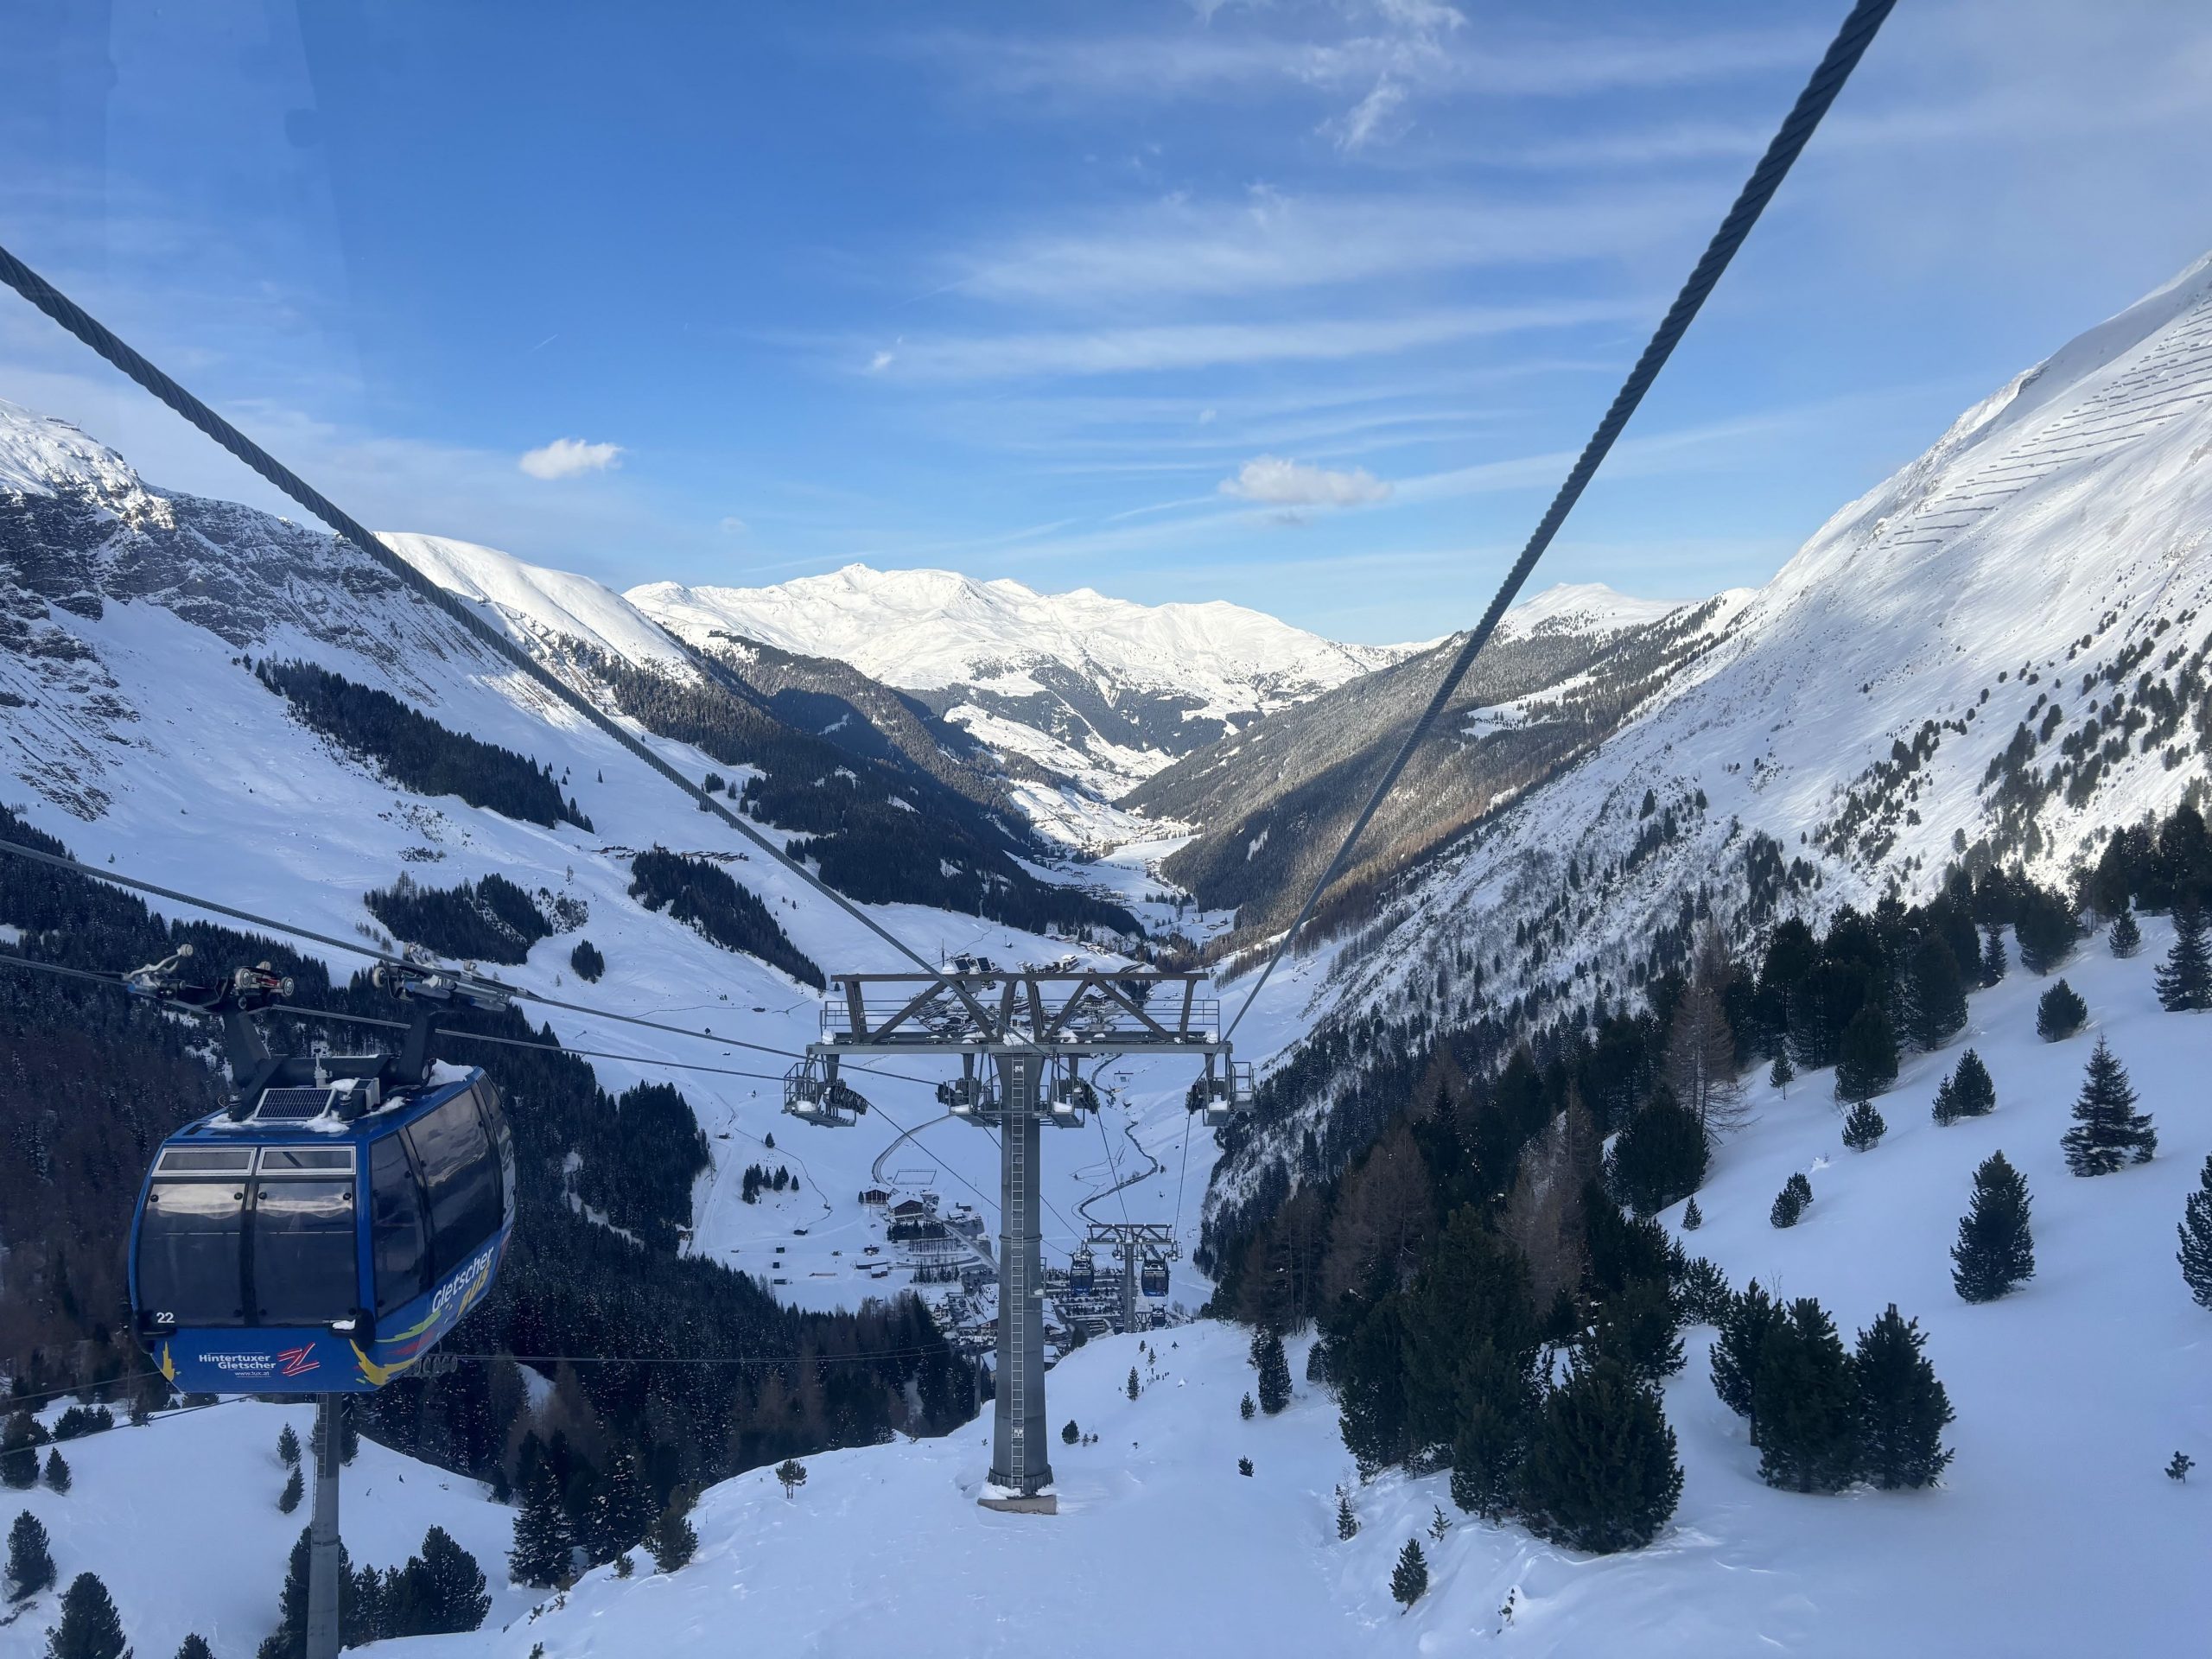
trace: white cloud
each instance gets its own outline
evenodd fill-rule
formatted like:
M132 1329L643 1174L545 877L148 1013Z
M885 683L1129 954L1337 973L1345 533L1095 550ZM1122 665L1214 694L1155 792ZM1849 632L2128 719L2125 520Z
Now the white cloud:
M1265 454L1246 463L1236 474L1218 485L1219 493L1260 504L1281 507L1348 506L1374 503L1389 498L1393 486L1363 469L1332 470Z
M735 516L726 516L720 520L718 527L725 533L733 536L742 536L748 533L750 526L741 518Z
M871 373L880 373L892 365L896 359L895 353L888 350L879 350L873 353L868 366L868 372Z
M540 448L526 451L517 462L522 473L541 480L555 480L618 467L624 451L622 446L602 442L595 443L575 438L561 438Z
M1403 128L1396 118L1408 96L1404 86L1387 74L1379 79L1365 97L1340 119L1324 124L1322 130L1332 137L1340 149L1354 153L1377 142L1386 142Z
M1424 192L1294 195L1268 188L1209 200L1172 196L1134 208L1085 215L1060 228L1027 232L957 261L953 272L963 291L979 298L1025 303L1109 305L1166 297L1237 297L1407 278L1435 272L1545 264L1591 258L1613 259L1656 246L1670 246L1711 220L1712 191L1671 181L1656 188L1555 193L1536 200L1491 194Z
M1338 361L1531 329L1648 320L1661 308L1656 302L1634 298L1604 302L1558 302L1518 306L1481 307L1333 320L1178 324L1120 328L944 336L912 342L899 357L899 373L916 381L972 380L1034 376L1128 373L1287 361Z

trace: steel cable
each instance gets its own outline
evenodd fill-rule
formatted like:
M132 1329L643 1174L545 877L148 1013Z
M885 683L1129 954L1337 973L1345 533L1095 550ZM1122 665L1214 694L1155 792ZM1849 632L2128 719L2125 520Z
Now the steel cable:
M1340 874L1355 847L1413 754L1430 730L1717 283L1896 3L1896 0L1859 0L1623 385L1476 627L1465 636L1444 676L1290 924L1281 936L1224 1037L1230 1037L1249 1010L1325 891Z

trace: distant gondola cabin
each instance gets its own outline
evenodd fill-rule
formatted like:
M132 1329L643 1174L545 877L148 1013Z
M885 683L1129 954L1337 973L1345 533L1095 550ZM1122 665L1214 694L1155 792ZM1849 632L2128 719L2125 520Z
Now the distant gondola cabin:
M491 1288L513 1226L515 1198L512 1146L497 1090L480 1070L440 1064L423 1084L384 1089L370 1077L267 1090L244 1116L221 1111L179 1129L162 1145L144 1185L132 1231L129 1281L139 1338L164 1376L185 1391L315 1394L373 1390L416 1365Z

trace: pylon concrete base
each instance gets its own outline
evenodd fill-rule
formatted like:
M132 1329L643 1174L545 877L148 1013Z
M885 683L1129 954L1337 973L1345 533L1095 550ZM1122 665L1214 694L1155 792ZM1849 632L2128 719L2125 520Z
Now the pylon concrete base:
M980 1507L1003 1512L1020 1514L1057 1515L1058 1508L1056 1494L1045 1492L1026 1497L1015 1494L982 1497L977 1500Z

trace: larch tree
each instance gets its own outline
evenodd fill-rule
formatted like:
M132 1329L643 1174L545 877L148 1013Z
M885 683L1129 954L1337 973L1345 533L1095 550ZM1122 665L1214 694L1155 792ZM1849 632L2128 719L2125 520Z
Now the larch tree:
M1662 1076L1678 1103L1692 1116L1709 1141L1741 1126L1746 1120L1743 1090L1736 1075L1734 1039L1719 993L1702 981L1693 982L1676 1005L1662 1065Z

